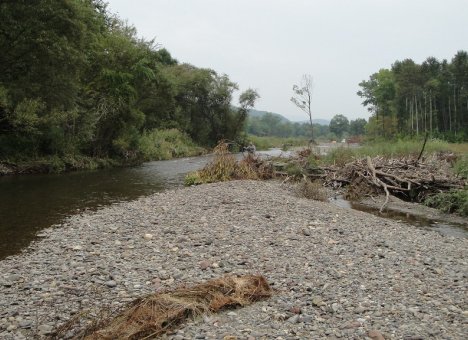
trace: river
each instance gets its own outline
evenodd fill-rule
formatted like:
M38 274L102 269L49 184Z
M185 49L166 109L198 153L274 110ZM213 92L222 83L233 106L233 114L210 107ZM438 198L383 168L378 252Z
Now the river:
M0 177L0 259L19 252L30 244L40 230L61 223L66 217L88 209L94 209L114 203L131 200L160 191L184 185L182 181L188 172L199 169L212 159L212 155L206 156L149 162L136 167L128 168L119 168L58 174L14 176L8 176ZM273 149L259 154L270 156L278 156L282 151L278 149ZM465 229L461 234L468 235ZM238 153L237 158L243 156Z
M196 157L182 158L172 160L147 162L139 166L128 168L118 168L90 171L73 172L62 174L46 174L15 176L0 176L0 259L18 252L29 245L41 229L60 223L66 217L87 209L95 209L113 203L132 200L136 198L179 186L183 186L184 178L187 173L201 168L212 159L212 155ZM281 154L281 149L273 149L267 152L258 152L264 155L277 156ZM237 159L241 158L243 154L236 154Z
M203 157L186 158L163 161L148 162L140 166L129 168L118 168L93 171L74 172L63 174L49 174L0 177L0 259L16 253L28 245L36 236L37 232L42 229L59 223L66 217L86 209L94 209L117 202L132 200L156 192L183 185L183 180L186 173L200 168L210 160L213 156L201 156Z

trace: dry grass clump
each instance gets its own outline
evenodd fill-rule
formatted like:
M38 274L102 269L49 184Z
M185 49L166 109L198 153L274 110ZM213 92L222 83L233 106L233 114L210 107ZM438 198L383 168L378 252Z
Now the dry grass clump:
M305 179L298 184L298 188L299 194L303 197L314 200L321 201L327 201L328 197L326 192L321 182L319 181L312 181L308 179Z
M78 337L90 340L137 339L154 338L174 329L186 320L208 312L216 312L223 309L247 305L251 303L272 296L272 290L263 276L249 275L236 277L232 275L210 281L190 287L181 287L171 291L158 293L138 299L131 303L129 307L114 318L90 329Z
M227 143L221 142L215 147L214 152L215 156L213 160L209 163L201 170L188 174L185 179L185 185L195 185L205 183L209 183L233 180L238 179L251 179L255 180L260 179L267 179L272 178L274 174L272 165L253 155L249 154L245 157L241 161L237 162L234 156L229 152Z
M258 157L251 154L248 154L237 164L236 179L262 179L260 180L270 179L274 177L274 169L272 164L268 162L263 161Z

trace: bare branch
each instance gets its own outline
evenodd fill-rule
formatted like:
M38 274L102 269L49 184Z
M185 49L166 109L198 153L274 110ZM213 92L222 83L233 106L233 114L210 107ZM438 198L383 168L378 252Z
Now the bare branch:
M311 139L313 139L313 133L312 114L311 105L314 85L312 76L308 74L303 74L300 85L293 85L293 91L295 95L289 100L293 103L300 109L306 113L309 118L311 133Z

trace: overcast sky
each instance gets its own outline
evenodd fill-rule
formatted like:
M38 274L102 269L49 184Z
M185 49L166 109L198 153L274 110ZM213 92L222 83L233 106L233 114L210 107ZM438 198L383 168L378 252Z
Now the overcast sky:
M261 96L256 109L280 113L292 120L306 120L306 116L290 102L293 84L299 83L303 73L311 74L314 79L313 118L331 119L335 114L343 114L350 119L369 116L356 93L359 89L358 83L380 69L390 67L394 61L410 58L419 63L431 56L441 59L451 59L458 50L468 50L468 0L463 0L115 0L108 0L110 10L136 27L140 36L155 40L169 51L177 60L201 67L211 68L221 74L225 73L243 89L255 88Z

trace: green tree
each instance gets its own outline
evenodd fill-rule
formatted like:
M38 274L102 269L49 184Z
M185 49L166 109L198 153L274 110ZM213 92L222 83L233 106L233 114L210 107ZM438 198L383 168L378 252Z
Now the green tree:
M373 114L369 122L368 131L372 131L372 134L391 137L398 133L404 135L419 135L426 132L453 141L461 141L468 138L468 52L460 51L450 61L444 60L440 61L433 57L428 58L420 65L409 59L395 62L390 70L382 70L372 75L369 80L360 83L361 89L358 93L364 99L363 103Z
M29 1L0 1L0 50L0 87L5 99L0 106L0 123L3 133L0 137L0 158L12 153L33 156L74 150L79 141L80 120L77 104L80 100L81 89L81 80L87 70L90 55L94 49L95 38L105 29L105 20L98 8L101 4L97 1L59 1L47 0Z
M233 93L239 87L225 75L220 75L212 70L178 63L167 50L161 48L152 40L141 39L134 28L108 11L103 0L41 0L33 1L19 0L15 1L0 1L0 123L0 159L47 157L51 155L60 157L85 155L95 157L109 157L122 160L138 160L141 154L141 139L145 138L146 148L154 151L154 146L146 145L157 139L145 137L161 134L159 130L176 128L181 136L187 134L198 144L210 146L222 138L236 139L244 130L247 113L259 96L254 90L248 90L240 96L240 108L234 108L231 104Z
M362 118L357 118L359 119L352 120L350 121L349 128L349 133L354 136L358 136L366 134L365 133L365 127L367 123L367 121L366 120Z
M329 127L330 131L331 132L336 134L340 140L344 133L348 132L349 128L349 122L347 118L343 115L339 114L337 115L336 115L331 119Z
M381 128L378 132L381 136L391 135L394 131L390 132L385 126L385 121L390 121L396 118L394 114L395 84L392 71L387 69L382 69L377 73L373 74L368 81L362 81L359 85L362 89L357 93L360 97L364 98L363 105L368 107L369 111L375 114L375 121L381 123Z

